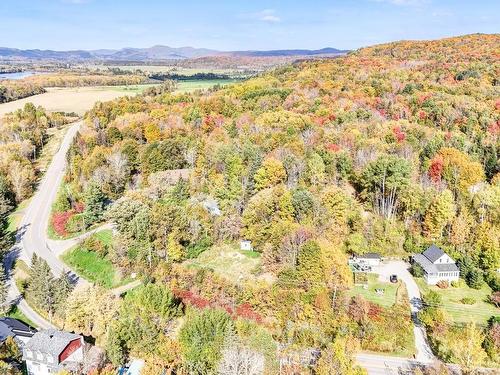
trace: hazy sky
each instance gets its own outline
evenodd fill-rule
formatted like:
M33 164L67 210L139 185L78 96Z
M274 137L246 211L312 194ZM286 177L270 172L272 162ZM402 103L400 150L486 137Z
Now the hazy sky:
M478 32L487 33L500 33L500 0L292 0L286 1L236 0L92 0L0 0L0 47L54 49L59 50L134 47L147 47L158 44L176 47L189 46L228 50L334 47L348 49L389 41L404 39L430 39Z

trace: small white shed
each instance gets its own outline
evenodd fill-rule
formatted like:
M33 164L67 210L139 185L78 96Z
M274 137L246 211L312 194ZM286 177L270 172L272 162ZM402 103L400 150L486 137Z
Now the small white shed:
M247 240L243 240L241 241L240 242L240 249L246 251L252 251L253 249L253 247L251 241Z
M363 264L371 266L376 266L380 265L381 260L381 256L377 253L365 253L367 254L357 255L355 258L358 264Z

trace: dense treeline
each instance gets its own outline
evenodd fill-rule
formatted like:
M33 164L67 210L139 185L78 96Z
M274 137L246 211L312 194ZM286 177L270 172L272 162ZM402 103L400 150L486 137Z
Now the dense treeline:
M41 86L35 83L13 80L0 80L0 103L4 103L43 93L45 92L45 89Z
M227 80L233 78L228 74L206 73L197 73L190 75L171 73L156 73L148 75L152 79L164 81L169 80L183 81L196 80Z
M251 357L271 374L279 362L293 372L316 366L316 373L327 374L341 367L343 374L357 374L349 351L357 347L400 354L411 349L412 327L404 290L399 290L396 305L385 309L360 297L348 298L352 275L347 265L348 254L375 251L387 256L405 257L435 242L460 262L463 277L472 288L487 284L498 292L500 185L498 150L500 122L498 71L500 67L494 55L500 44L499 35L476 35L431 42L404 42L367 48L339 59L298 63L212 93L187 95L162 92L97 104L86 116L86 125L70 151L67 187L60 197L60 214L81 208L87 227L105 219L116 223L118 237L107 255L123 274L138 272L152 282L110 310L108 297L99 297L89 319L98 319L102 311L116 318L95 325L81 323L74 315L82 311L70 306L67 316L75 326L103 343L115 364L130 356L144 356L152 374L165 368L194 373L222 372L228 357ZM242 239L250 240L262 262L253 279L236 283L210 270L185 267L188 260L225 243L233 244ZM475 335L472 328L441 325L442 330L430 330L430 335ZM498 345L475 339L481 363L498 360L480 345ZM138 300L150 307L133 309ZM442 354L443 358L459 361L455 355ZM311 361L290 360L305 356ZM74 296L87 303L91 298ZM87 293L105 293L91 289Z
M110 75L98 74L78 74L62 73L60 74L43 74L31 76L23 79L24 82L33 84L44 87L74 87L97 86L114 86L139 84L146 81L146 77L138 75L126 74L114 74Z

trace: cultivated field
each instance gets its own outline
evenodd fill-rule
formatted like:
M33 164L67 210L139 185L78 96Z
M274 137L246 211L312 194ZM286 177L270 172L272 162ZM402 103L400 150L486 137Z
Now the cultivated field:
M42 106L48 111L74 112L82 116L86 111L92 108L96 101L109 101L122 96L127 96L135 95L142 92L152 85L142 84L137 85L123 86L104 86L92 87L70 88L48 88L46 93L6 103L0 104L0 117L8 113L21 108L27 103L31 102L37 106ZM182 81L178 83L178 92L189 92L202 89L206 89L218 84L222 85L235 82L231 80L197 80L195 81Z
M107 101L112 100L121 96L127 95L127 92L109 88L110 87L86 87L84 88L48 88L46 93L6 103L0 104L0 117L9 112L22 108L25 104L30 102L38 106L42 106L48 111L74 112L80 115L82 115L93 106L96 101Z

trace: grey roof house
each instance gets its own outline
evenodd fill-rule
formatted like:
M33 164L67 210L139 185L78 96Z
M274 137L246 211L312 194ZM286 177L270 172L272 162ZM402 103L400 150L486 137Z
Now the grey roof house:
M3 343L9 336L13 337L17 344L22 347L36 332L35 329L20 321L16 319L8 317L2 317L0 320L0 343Z
M26 363L27 373L30 375L43 375L54 374L63 369L65 369L71 372L77 371L83 362L84 356L84 344L83 337L79 335L53 329L38 331L26 344L23 349L23 359Z
M423 253L414 255L412 260L421 266L424 271L424 278L429 285L434 285L441 281L446 281L450 282L459 280L459 269L454 260L440 248L434 245L430 245Z

